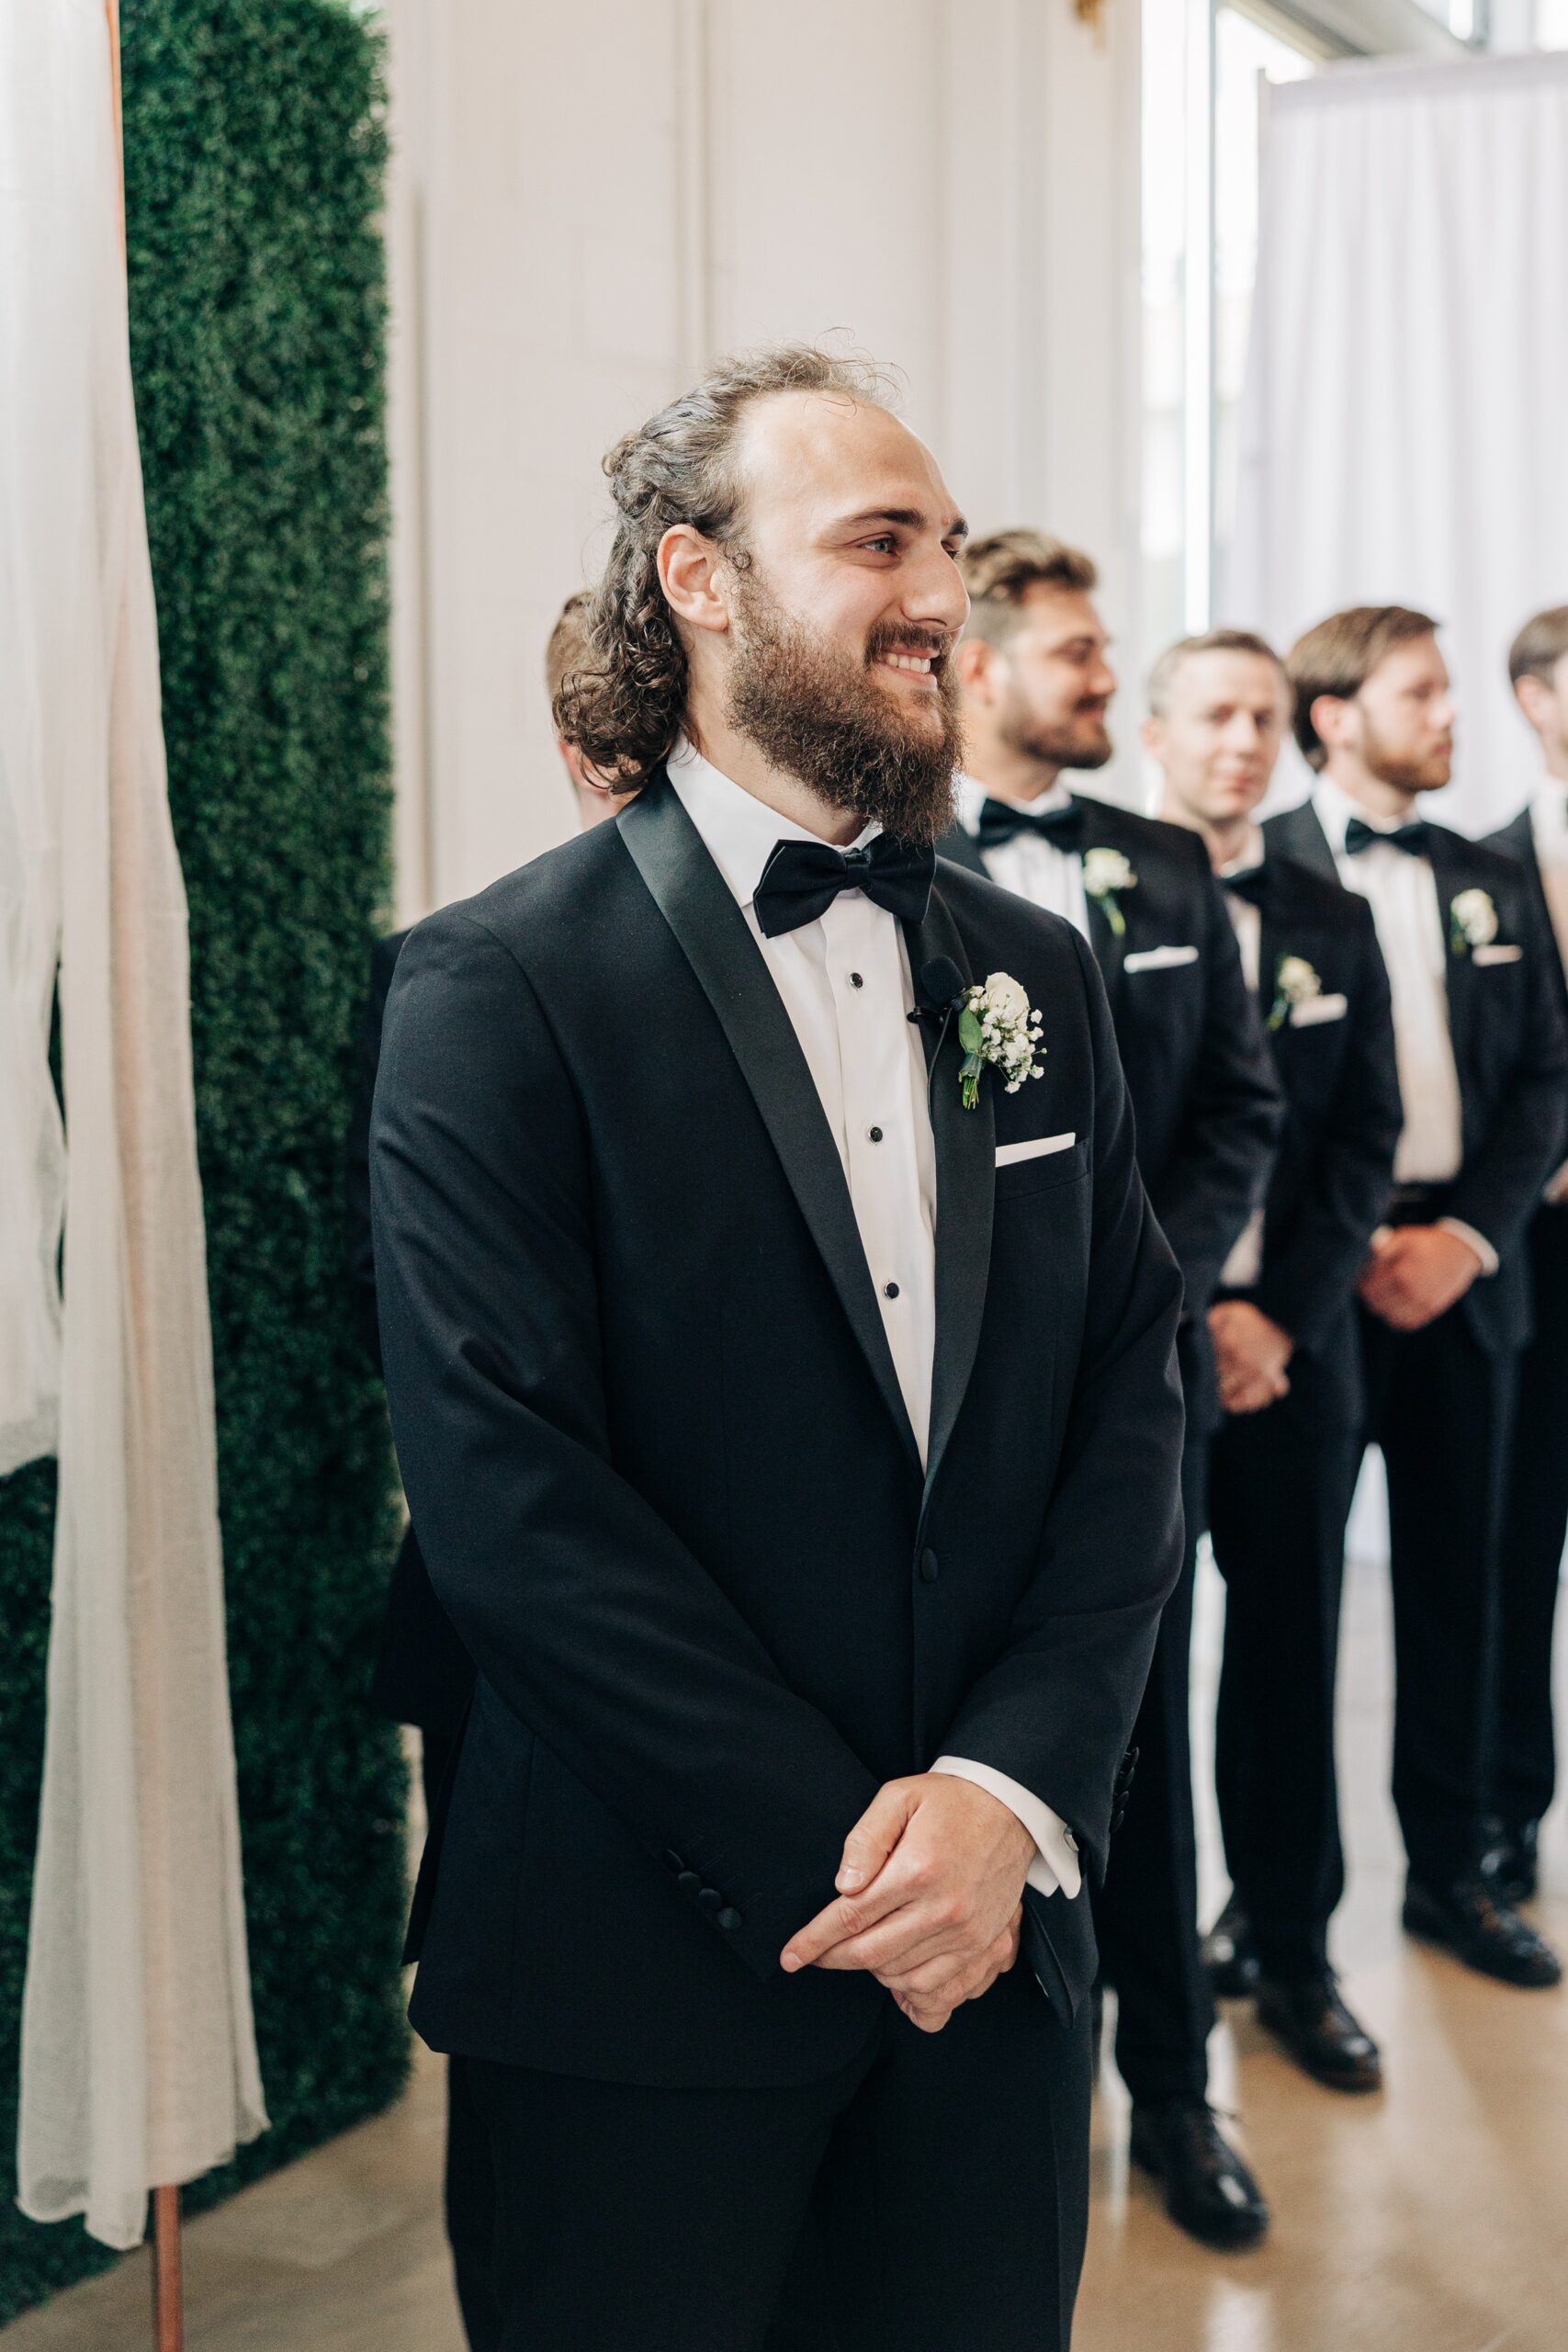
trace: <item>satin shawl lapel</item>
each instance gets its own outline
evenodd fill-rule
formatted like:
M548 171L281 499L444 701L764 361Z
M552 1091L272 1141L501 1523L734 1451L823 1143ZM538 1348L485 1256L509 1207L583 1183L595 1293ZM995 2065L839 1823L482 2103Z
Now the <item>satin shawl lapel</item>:
M1113 1014L1119 1006L1123 982L1123 963L1127 949L1129 916L1127 899L1135 894L1135 889L1118 897L1124 927L1120 933L1113 928L1100 899L1085 892L1090 941ZM1113 827L1105 823L1102 815L1104 805L1087 796L1073 795L1073 800L1084 814L1083 854L1098 847L1122 847L1114 837ZM1136 860L1129 859L1135 872Z
M995 1087L1000 1082L990 1069L982 1078L976 1109L963 1108L959 1075L964 1056L954 1017L941 1030L929 1020L919 1023L928 1063L928 1089L936 1160L935 1343L926 1492L928 1497L959 1415L974 1366L985 1308L989 1263L995 1178ZM925 965L941 956L957 967L966 984L974 976L956 924L941 894L941 865L924 923L903 927L915 986Z
M989 878L983 854L975 838L956 820L941 838L937 844L939 856L950 859L986 878Z
M1437 889L1439 917L1444 939L1444 968L1449 1007L1451 1045L1461 1081L1469 1068L1469 1054L1473 1034L1474 977L1472 952L1455 953L1451 942L1452 899L1469 885L1462 844L1435 827L1428 841L1428 855Z
M840 1156L790 1018L744 915L661 770L616 819L622 840L713 1008L767 1129L785 1174L880 1391L912 1458L919 1451L900 1390Z
M1262 828L1267 843L1337 886L1340 879L1335 858L1314 804L1309 800L1264 821Z

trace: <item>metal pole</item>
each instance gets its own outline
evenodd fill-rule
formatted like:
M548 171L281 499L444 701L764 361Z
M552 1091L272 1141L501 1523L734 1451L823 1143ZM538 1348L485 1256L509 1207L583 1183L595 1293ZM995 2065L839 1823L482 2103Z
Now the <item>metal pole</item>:
M152 2292L154 2352L184 2352L185 2339L183 2293L180 2197L178 2187L171 2186L153 2188Z

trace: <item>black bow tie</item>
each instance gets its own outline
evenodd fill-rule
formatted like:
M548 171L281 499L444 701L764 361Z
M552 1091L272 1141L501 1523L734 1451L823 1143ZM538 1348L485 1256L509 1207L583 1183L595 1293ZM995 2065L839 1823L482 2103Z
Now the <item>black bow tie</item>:
M978 815L976 839L981 849L1001 845L1021 833L1044 839L1062 851L1073 851L1081 847L1085 818L1081 805L1075 800L1036 815L1025 808L987 797Z
M1223 888L1260 909L1268 893L1267 865L1261 861L1252 866L1220 877Z
M842 852L823 842L780 841L770 854L752 901L761 934L772 939L821 917L843 889L860 888L874 903L902 921L923 922L929 904L935 866L935 850L900 842L883 832L865 846Z
M1414 820L1392 831L1380 831L1369 825L1356 815L1347 820L1344 847L1346 855L1357 855L1376 845L1389 845L1414 855L1427 855L1429 845L1430 827L1425 820Z

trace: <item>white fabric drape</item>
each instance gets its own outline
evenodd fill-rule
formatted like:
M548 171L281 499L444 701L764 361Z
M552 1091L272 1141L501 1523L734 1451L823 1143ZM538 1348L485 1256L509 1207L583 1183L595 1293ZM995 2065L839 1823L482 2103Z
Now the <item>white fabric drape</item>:
M24 1300L27 1355L0 1329L6 1400L47 1384L59 1150L43 1099L48 1006L59 958L67 1148L58 1420L59 1485L45 1760L23 2026L18 2202L39 2221L82 2213L95 2236L120 2247L142 2237L149 2186L194 2178L266 2126L250 2009L226 1661L203 1223L194 1134L185 899L167 808L155 626L130 372L110 38L102 0L0 0L0 843L6 848L3 1064L6 1296Z
M1220 603L1224 620L1263 628L1282 646L1331 610L1363 601L1413 604L1439 616L1461 707L1455 780L1432 812L1472 833L1492 829L1525 802L1538 778L1539 754L1511 701L1505 663L1511 637L1533 611L1568 600L1568 56L1530 55L1429 66L1337 68L1269 93L1258 269L1248 375L1243 405L1235 535Z

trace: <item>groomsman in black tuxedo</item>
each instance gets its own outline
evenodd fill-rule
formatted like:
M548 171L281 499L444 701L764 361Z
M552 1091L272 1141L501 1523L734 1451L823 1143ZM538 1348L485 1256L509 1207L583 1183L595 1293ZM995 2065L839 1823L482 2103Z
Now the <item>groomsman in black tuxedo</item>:
M1134 2099L1133 2156L1162 2180L1171 2217L1205 2243L1234 2246L1260 2237L1269 2219L1262 2193L1208 2106L1206 2042L1215 2014L1199 1945L1189 1695L1193 1565L1203 1518L1202 1477L1208 1438L1219 1418L1206 1315L1228 1256L1261 1198L1282 1109L1230 922L1201 842L1179 829L1066 790L1064 774L1099 769L1111 755L1105 714L1115 687L1089 558L1031 530L1010 529L975 543L964 560L973 610L957 662L964 690L966 771L959 785L958 821L940 844L945 855L1066 919L1090 943L1102 972L1136 1120L1139 1168L1186 1284L1179 1349L1189 1434L1182 1464L1186 1543L1182 1577L1166 1611L1134 1736L1137 1773L1096 1913L1105 1974L1119 1995L1115 2058Z
M400 1461L436 1592L479 1668L474 1702L415 1899L416 2028L458 2060L489 2131L498 2185L496 2281L507 2352L1066 2351L1087 2218L1089 1997L1097 1962L1084 1882L1101 1875L1122 1762L1179 1549L1179 1274L1139 1183L1126 1091L1095 961L1072 930L933 856L952 806L964 526L929 453L889 414L871 370L793 346L723 365L610 454L617 527L589 622L589 661L557 702L562 732L635 797L616 820L416 928L394 975L372 1129L372 1185L381 1333Z
M1344 1540L1364 1419L1355 1317L1355 1285L1389 1200L1401 1112L1388 985L1369 907L1358 897L1266 846L1256 819L1289 726L1290 695L1280 661L1260 637L1224 629L1169 648L1152 671L1144 741L1164 776L1160 815L1200 834L1224 893L1248 984L1259 1008L1288 1114L1267 1196L1231 1253L1208 1318L1225 1419L1211 1448L1209 1530L1228 1594L1216 1732L1216 1789L1235 1894L1224 1923L1234 1937L1245 1917L1261 1979L1252 1984L1262 2020L1309 2073L1336 2089L1369 2091L1382 2079L1378 2049L1340 1996L1326 1951L1329 1921L1345 1886L1335 1773L1335 1693Z
M1538 1892L1538 1829L1556 1788L1551 1666L1555 1614L1568 1522L1568 1106L1564 1103L1563 1164L1555 1168L1529 1226L1529 1243L1534 1313L1533 1332L1523 1351L1502 1548L1503 1610L1499 1689L1499 1741L1493 1796L1492 1869L1500 1890L1510 1902L1527 1901ZM1545 774L1536 793L1510 823L1490 837L1490 844L1520 860L1536 891L1538 919L1557 949L1560 1008L1568 1024L1568 605L1541 612L1523 627L1511 648L1509 665L1516 697L1540 746Z
M416 1533L408 1526L392 1571L370 1694L380 1712L421 1731L422 1773L427 1818L436 1806L473 1692L474 1666L433 1589ZM459 2302L471 2352L491 2352L501 2340L501 2316L491 2280L494 2192L486 2139L458 2070L449 2072L445 2206ZM382 1372L370 1206L369 1134L388 992L407 931L379 940L372 950L368 993L361 1024L357 1092L350 1121L345 1164L345 1239L353 1302L362 1341L378 1373ZM547 642L544 673L551 702L583 659L586 594L568 598ZM592 778L575 748L559 736L556 742L584 829L614 814L619 803Z
M1309 802L1265 823L1265 841L1368 899L1390 980L1404 1122L1394 1161L1395 1198L1359 1282L1370 1438L1382 1447L1388 1476L1396 1668L1393 1794L1409 1862L1404 1925L1485 1974L1525 1987L1556 1984L1560 1963L1483 1869L1495 1753L1501 1528L1519 1356L1531 1327L1527 1230L1561 1152L1568 1061L1558 963L1533 885L1518 863L1422 818L1418 801L1450 778L1454 718L1448 674L1429 616L1401 607L1361 607L1337 615L1304 635L1289 656L1296 740L1319 780Z

